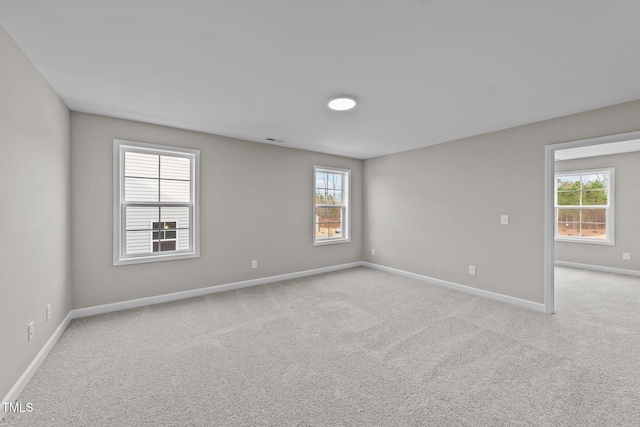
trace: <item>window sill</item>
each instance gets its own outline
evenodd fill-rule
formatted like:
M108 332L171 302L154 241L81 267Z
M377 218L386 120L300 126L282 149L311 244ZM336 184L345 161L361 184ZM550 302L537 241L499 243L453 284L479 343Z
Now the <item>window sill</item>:
M200 257L199 253L182 253L180 254L169 254L165 255L145 256L136 257L121 259L113 259L113 265L116 266L134 264L151 263L178 260L198 258Z
M574 243L578 243L598 245L607 245L611 246L615 245L614 241L606 240L601 240L581 238L563 238L555 237L555 242Z
M315 241L313 242L313 246L322 246L336 244L344 243L348 243L351 241L350 238L344 238L342 239L331 239Z

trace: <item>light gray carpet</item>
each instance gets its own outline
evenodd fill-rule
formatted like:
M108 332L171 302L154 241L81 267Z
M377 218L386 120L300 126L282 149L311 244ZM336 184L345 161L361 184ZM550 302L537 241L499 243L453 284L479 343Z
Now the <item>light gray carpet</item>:
M353 426L458 425L463 426L522 425L637 426L640 422L640 278L557 268L557 315L548 315L365 268L348 270L73 321L18 400L33 403L33 413L7 414L3 426L200 426L307 425Z

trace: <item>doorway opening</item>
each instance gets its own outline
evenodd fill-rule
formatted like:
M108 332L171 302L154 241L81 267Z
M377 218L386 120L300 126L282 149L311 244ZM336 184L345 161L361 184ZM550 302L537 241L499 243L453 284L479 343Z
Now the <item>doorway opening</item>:
M555 246L558 223L556 188L556 160L562 160L575 159L640 151L640 131L567 142L545 146L545 218L544 305L546 313L555 313L555 279L554 275L555 259ZM593 232L605 230L599 234L605 236L604 240L595 244L613 245L615 232L612 225L610 229L608 223L598 220L581 221L583 217L587 218L609 215L613 215L613 205L610 212L603 213L604 208L592 209L584 216L578 212L572 212L568 209L563 210L562 214L579 218L576 226L576 220L565 229L576 227L580 230L574 241L584 240L588 235L582 232L582 227ZM580 200L581 194L586 194L582 187L576 191L576 200ZM583 206L570 206L575 211L583 210ZM578 182L582 182L582 172L587 176L585 171L579 171L580 178ZM593 189L589 186L588 191L594 193ZM585 177L585 183L590 182ZM609 271L615 271L612 267Z

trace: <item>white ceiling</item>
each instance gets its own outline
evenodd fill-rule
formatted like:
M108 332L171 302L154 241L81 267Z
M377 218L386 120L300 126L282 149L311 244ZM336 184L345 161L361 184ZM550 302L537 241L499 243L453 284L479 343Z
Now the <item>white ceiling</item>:
M164 0L29 0L0 1L0 21L72 110L143 121L262 142L268 137L285 141L279 145L361 158L370 158L624 102L640 98L640 1L564 0L513 1L509 0L329 0L312 2L303 0ZM326 109L327 98L340 94L354 95L361 101L354 111L339 113Z

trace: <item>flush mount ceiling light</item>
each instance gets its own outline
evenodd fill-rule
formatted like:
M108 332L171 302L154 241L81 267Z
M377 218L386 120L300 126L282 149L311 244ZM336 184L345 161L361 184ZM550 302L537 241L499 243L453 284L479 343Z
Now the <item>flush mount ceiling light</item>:
M331 98L328 103L328 107L333 110L338 111L344 111L352 109L356 106L356 100L354 97L344 96L339 97Z

